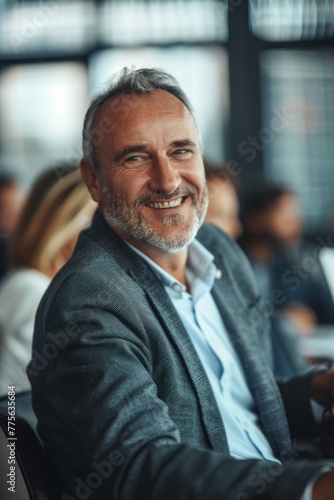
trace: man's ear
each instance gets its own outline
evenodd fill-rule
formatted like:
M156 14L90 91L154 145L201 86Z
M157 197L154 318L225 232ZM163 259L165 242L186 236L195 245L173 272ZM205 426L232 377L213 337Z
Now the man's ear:
M102 200L101 194L101 190L98 176L93 168L83 159L82 159L80 163L81 176L89 191L93 200L98 203Z

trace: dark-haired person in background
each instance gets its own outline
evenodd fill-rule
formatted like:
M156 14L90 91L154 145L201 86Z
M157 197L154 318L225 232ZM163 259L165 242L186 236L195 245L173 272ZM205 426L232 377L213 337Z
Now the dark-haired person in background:
M333 405L333 372L320 373L277 386L268 362L270 347L268 336L269 321L256 291L248 263L235 243L214 226L201 226L206 212L208 198L198 130L190 104L175 80L165 72L153 69L125 70L91 104L84 121L82 176L99 207L91 228L81 234L74 254L54 279L43 298L37 314L32 359L28 371L33 391L33 403L39 422L39 431L59 480L62 500L77 498L132 500L219 499L328 500L334 493L334 472L324 472L322 462L298 462L292 441L296 436L317 432L309 401L312 397L325 406Z
M241 245L251 261L259 287L263 297L269 298L273 290L278 290L277 299L272 301L276 309L288 314L297 324L303 332L311 329L317 324L334 324L334 304L319 259L319 248L314 244L303 239L303 226L299 203L295 194L287 188L269 183L264 183L249 193L243 204L243 222L244 230L241 240Z

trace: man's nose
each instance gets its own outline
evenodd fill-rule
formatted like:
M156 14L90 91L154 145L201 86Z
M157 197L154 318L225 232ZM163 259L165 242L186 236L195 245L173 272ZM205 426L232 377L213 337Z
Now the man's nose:
M160 157L153 160L150 174L149 187L153 190L157 190L162 191L165 193L171 193L175 191L179 186L181 182L181 178L178 167L170 158L166 157Z

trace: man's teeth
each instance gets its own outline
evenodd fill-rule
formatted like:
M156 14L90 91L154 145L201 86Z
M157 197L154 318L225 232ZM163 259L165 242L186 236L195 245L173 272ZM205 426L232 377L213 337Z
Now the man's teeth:
M167 208L171 208L176 207L180 205L182 201L182 198L177 198L179 199L163 202L148 203L147 206L151 208L156 208L160 209Z

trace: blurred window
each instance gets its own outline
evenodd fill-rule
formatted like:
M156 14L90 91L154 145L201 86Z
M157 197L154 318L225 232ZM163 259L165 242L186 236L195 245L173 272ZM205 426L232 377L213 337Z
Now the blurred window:
M64 51L73 51L91 44L95 39L95 8L93 0L76 1L53 0L44 2L38 1L20 2L19 1L1 1L0 12L0 42L1 52L19 54L17 53L42 52L51 50Z
M315 232L332 225L334 209L333 193L334 179L333 159L334 155L334 51L271 51L262 54L261 61L262 86L264 90L262 140L264 147L264 165L267 176L271 179L285 184L293 188L299 195L306 218L309 230Z
M2 0L0 7L0 52L10 54L55 51L62 52L85 49L94 43L121 45L153 43L226 41L228 29L227 24L227 0L100 0L50 0L45 2L37 1Z
M1 147L0 162L4 167L17 173L26 184L42 169L55 160L69 160L73 158L73 152L78 150L84 113L87 103L87 77L85 65L76 63L18 65L9 67L0 73L0 112Z
M205 41L223 41L227 39L227 2L216 0L169 0L159 1L153 0L149 1L139 0L104 0L101 5L99 21L101 29L101 40L106 43L121 44L139 44L156 42L161 43L180 41L192 42Z
M259 37L271 41L282 41L311 39L333 37L334 33L334 4L333 0L250 0L250 22L253 33Z

